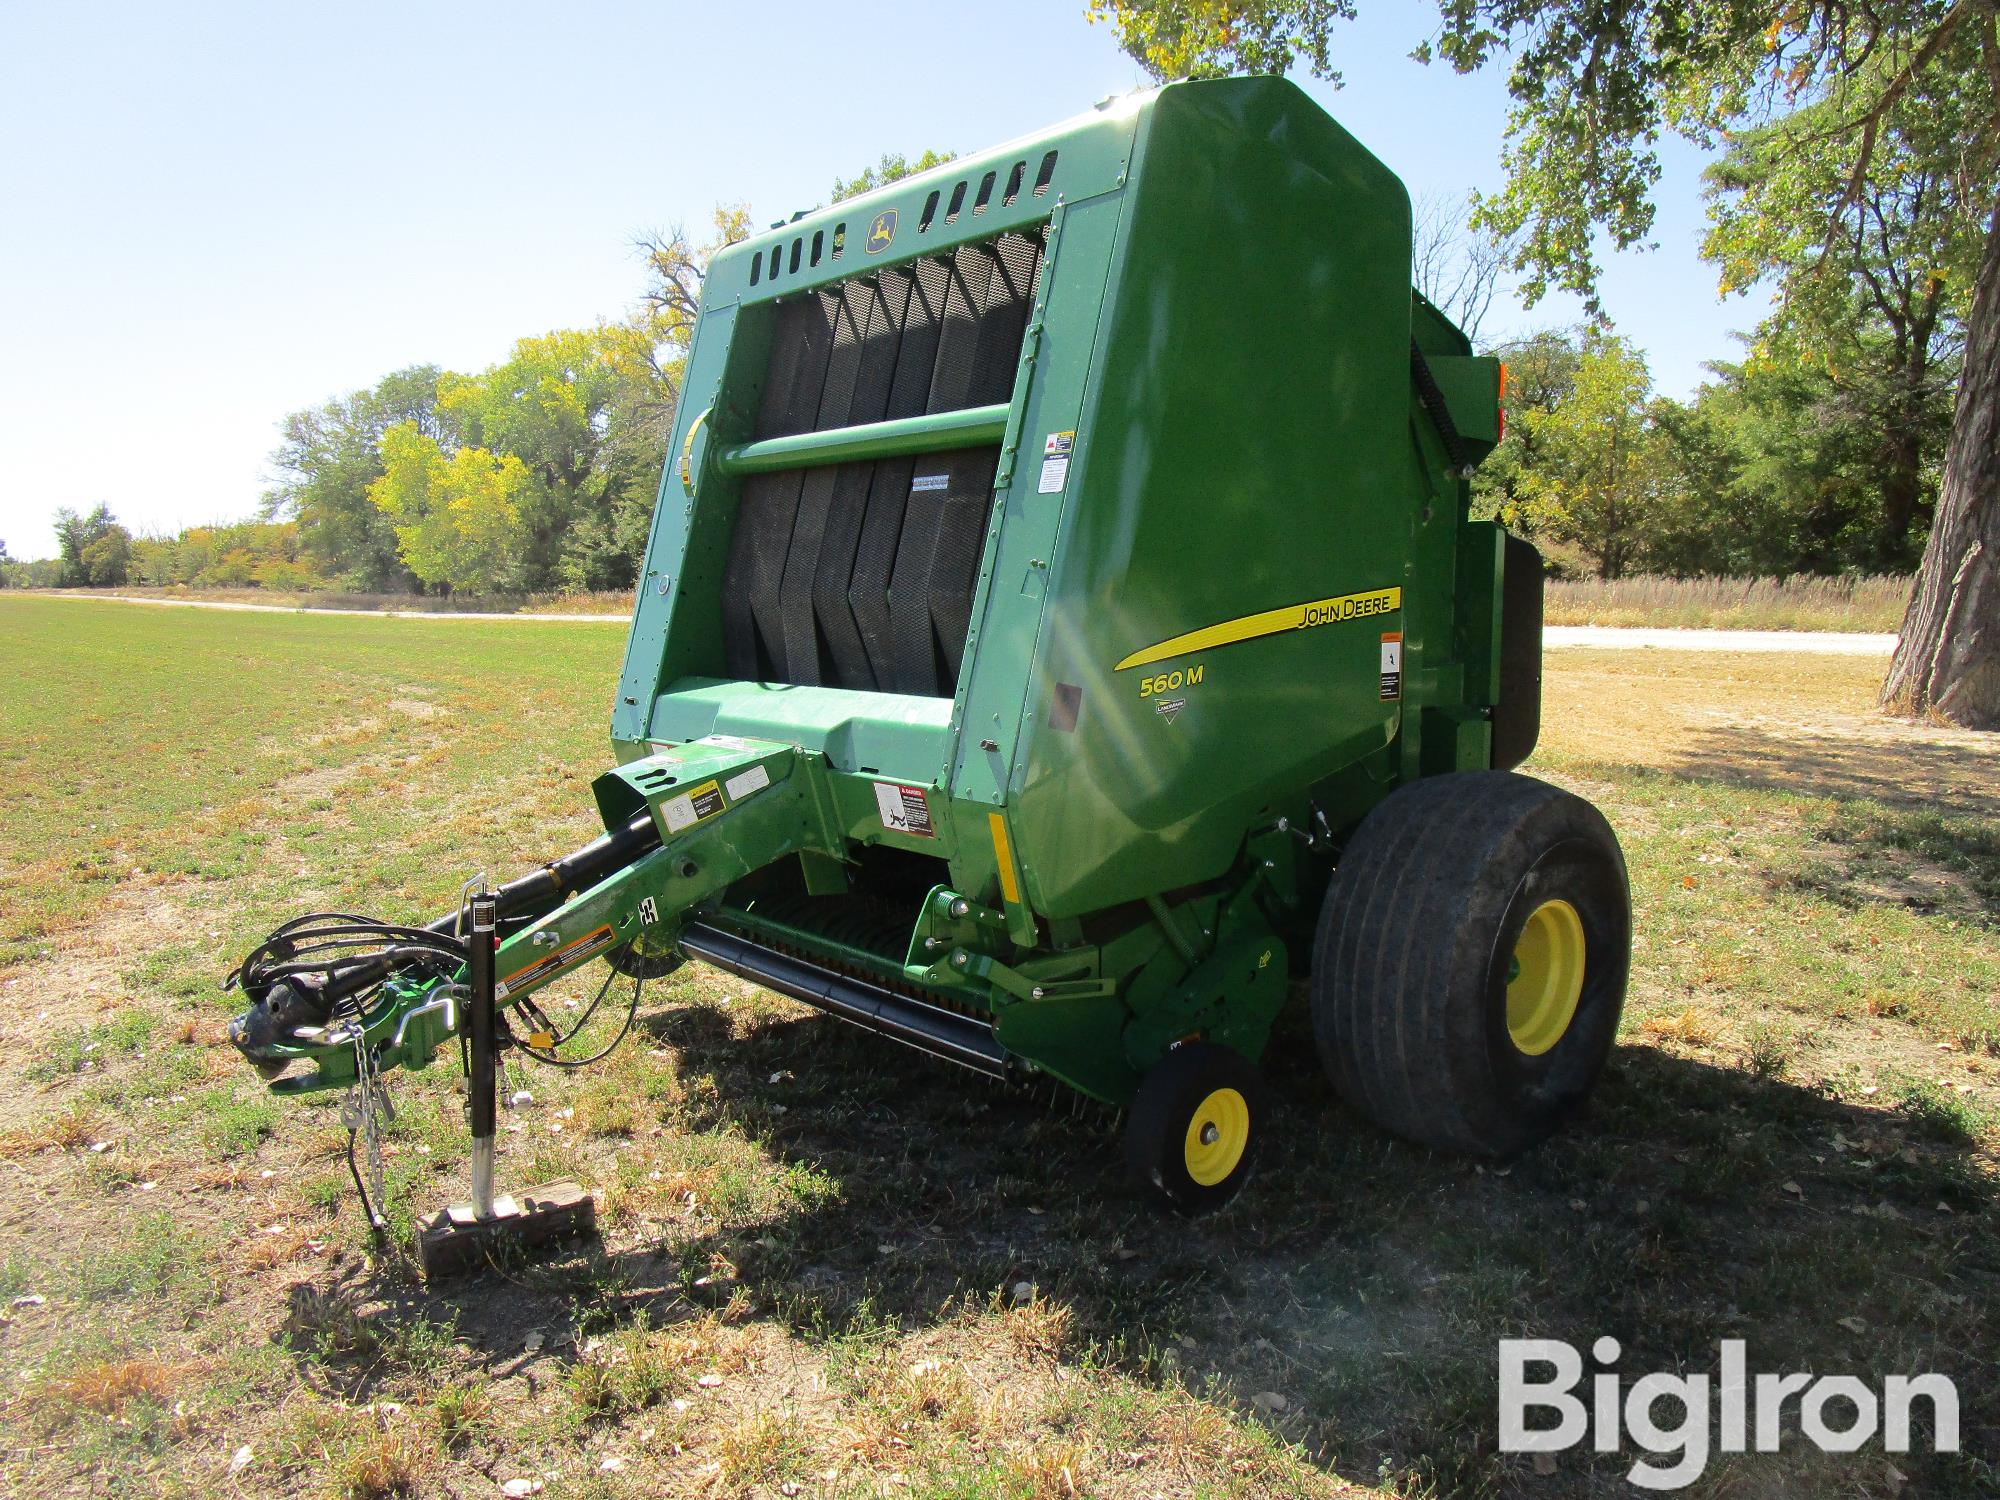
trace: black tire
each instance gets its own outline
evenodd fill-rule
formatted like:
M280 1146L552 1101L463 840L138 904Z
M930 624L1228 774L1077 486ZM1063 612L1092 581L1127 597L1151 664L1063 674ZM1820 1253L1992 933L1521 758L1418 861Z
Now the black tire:
M1545 1138L1584 1103L1610 1055L1622 1010L1630 962L1630 891L1622 853L1606 819L1587 801L1535 779L1500 770L1435 775L1397 790L1364 819L1345 850L1326 896L1314 950L1311 1007L1320 1057L1340 1097L1384 1128L1413 1142L1481 1156L1507 1158ZM1522 953L1561 951L1561 960L1530 959L1515 1023L1509 1023L1509 975L1531 917L1538 935L1560 927L1562 937L1523 944Z
M1219 1044L1197 1041L1176 1046L1145 1075L1130 1111L1126 1131L1126 1162L1136 1185L1159 1205L1188 1217L1219 1210L1240 1191L1253 1169L1262 1126L1268 1111L1268 1097L1258 1070L1240 1053Z

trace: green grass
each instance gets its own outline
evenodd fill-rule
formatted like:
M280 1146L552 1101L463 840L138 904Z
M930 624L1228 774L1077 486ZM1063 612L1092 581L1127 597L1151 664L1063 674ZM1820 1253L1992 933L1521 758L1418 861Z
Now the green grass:
M208 1296L207 1249L199 1232L164 1211L152 1211L124 1224L117 1235L84 1247L75 1263L71 1287L84 1300L101 1302L164 1297L201 1301Z
M1938 1367L1960 1380L1968 1454L1896 1459L1912 1494L1972 1497L1991 1489L1999 1413L2000 941L1992 759L1950 737L1829 742L1741 727L1866 715L1872 662L1825 663L1772 689L1786 665L1589 652L1550 656L1551 715L1535 769L1601 803L1625 843L1639 922L1623 1045L1587 1117L1504 1171L1397 1145L1328 1103L1302 1010L1289 1010L1265 1064L1278 1104L1258 1179L1224 1217L1185 1225L1144 1212L1119 1181L1114 1121L1002 1092L743 986L687 972L652 988L634 1039L600 1071L529 1077L535 1103L504 1118L502 1183L573 1174L598 1193L602 1243L433 1290L414 1281L405 1252L416 1221L465 1189L464 1121L451 1063L391 1079L399 1109L388 1162L396 1243L378 1251L358 1221L332 1100L271 1101L220 1042L223 973L277 920L309 906L418 918L448 906L461 880L583 842L620 632L588 626L232 615L0 597L0 638L29 687L0 704L0 989L15 1020L0 1069L18 1101L3 1164L34 1211L0 1219L0 1294L48 1299L16 1310L0 1349L0 1402L27 1432L0 1453L6 1492L216 1493L230 1452L251 1445L242 1492L291 1496L488 1493L505 1477L544 1477L544 1496L654 1493L968 1496L1619 1495L1625 1458L1568 1453L1553 1476L1493 1454L1493 1348L1499 1336L1620 1337L1628 1370L1706 1367L1719 1338L1743 1336L1766 1366L1864 1376ZM1875 1479L1793 1451L1712 1470L1702 1494L1888 1493ZM64 1394L67 1371L156 1361L166 1384L104 1413ZM1595 705L1640 704L1628 730L1574 697L1587 682Z

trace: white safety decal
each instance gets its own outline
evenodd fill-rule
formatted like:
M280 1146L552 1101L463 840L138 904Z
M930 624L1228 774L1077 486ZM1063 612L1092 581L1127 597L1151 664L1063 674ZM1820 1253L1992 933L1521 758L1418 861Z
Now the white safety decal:
M890 831L928 838L936 836L923 789L919 787L887 782L875 782L874 789L883 826Z
M766 768L761 764L752 767L727 780L724 784L724 789L731 802L736 802L770 785L770 777Z

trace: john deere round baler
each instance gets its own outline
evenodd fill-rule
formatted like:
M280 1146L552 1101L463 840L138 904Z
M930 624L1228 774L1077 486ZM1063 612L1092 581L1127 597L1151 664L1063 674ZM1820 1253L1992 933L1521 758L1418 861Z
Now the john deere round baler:
M1498 439L1501 370L1411 288L1410 204L1400 181L1292 84L1271 78L1171 84L780 225L718 254L709 270L610 722L616 765L594 784L606 837L420 928L322 914L285 926L244 963L237 1043L287 1091L344 1086L364 1130L381 1073L459 1038L471 1063L477 1209L489 1212L494 1053L560 1054L533 992L594 959L636 975L692 957L959 1065L1005 1079L1048 1079L1127 1111L1130 1164L1148 1191L1188 1212L1224 1203L1248 1176L1268 1107L1255 1069L1296 970L1306 970L1318 1048L1339 1095L1385 1127L1418 1142L1502 1156L1538 1140L1583 1100L1609 1055L1626 983L1630 914L1622 856L1604 818L1576 797L1513 772L1538 735L1542 565L1532 546L1468 515L1467 475Z

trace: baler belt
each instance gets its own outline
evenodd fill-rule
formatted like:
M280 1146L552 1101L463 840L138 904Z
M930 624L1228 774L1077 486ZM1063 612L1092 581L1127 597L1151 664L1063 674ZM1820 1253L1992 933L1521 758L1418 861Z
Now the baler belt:
M891 690L896 677L891 658L892 623L889 600L890 585L910 491L914 459L904 457L879 460L874 466L858 550L848 586L848 595L864 658L861 671L843 676L841 684ZM887 415L892 418L920 415L926 411L942 330L948 275L943 262L929 260L916 262Z
M785 682L816 685L822 681L822 663L828 658L814 612L814 580L841 466L820 466L800 472L800 494L779 585L782 649L779 668ZM858 415L853 409L862 360L870 287L852 280L832 292L833 341L814 431L879 419L879 415Z
M770 680L776 672L782 640L781 582L802 483L800 471L781 471L745 479L724 577L725 662L732 676L748 680ZM755 431L759 439L813 430L832 343L832 309L836 299L822 293L780 305L770 361Z
M935 635L934 608L950 592L964 546L957 535L963 528L959 519L979 492L982 478L976 468L990 450L982 449L932 455L915 465L890 586L892 692L942 695L956 683L955 662L948 675L941 669L945 646ZM962 246L954 255L948 279L942 331L927 411L940 412L977 404L972 397L980 319L990 291L994 258L984 246ZM984 492L989 495L997 454L985 463Z
M916 458L900 457L746 476L725 576L724 634L728 671L741 678L945 696L953 692L961 662L999 453L989 444ZM779 305L756 434L758 439L1004 403L1011 396L1025 325L1041 269L1041 235L1008 234L989 244L958 247L951 255L863 276Z
M822 653L815 658L821 674L814 681L868 689L876 685L849 592L855 575L877 466L869 461L839 465L812 572L810 611ZM851 410L853 422L873 422L892 418L896 376L905 339L904 322L911 298L912 276L902 269L893 269L865 284L868 308L859 373Z

